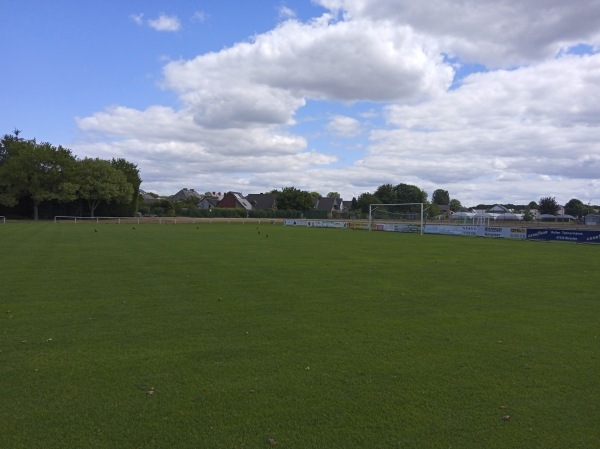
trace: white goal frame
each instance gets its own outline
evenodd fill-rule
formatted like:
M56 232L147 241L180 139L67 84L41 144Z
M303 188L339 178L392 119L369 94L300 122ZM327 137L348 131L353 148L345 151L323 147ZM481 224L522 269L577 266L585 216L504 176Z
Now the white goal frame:
M369 221L369 232L371 232L373 223L373 216L372 212L373 212L380 206L403 206L420 205L420 234L423 235L424 229L424 203L399 203L383 204L373 203L369 205L369 213L368 217Z
M5 224L6 222L6 217L4 216L0 216L0 222L1 220L2 224Z

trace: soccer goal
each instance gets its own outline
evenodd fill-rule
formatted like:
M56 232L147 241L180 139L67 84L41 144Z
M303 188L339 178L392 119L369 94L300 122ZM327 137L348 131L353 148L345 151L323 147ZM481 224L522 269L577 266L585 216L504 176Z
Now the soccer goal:
M369 231L374 230L402 232L411 232L423 234L424 230L424 203L394 203L392 204L369 204Z
M3 225L4 224L6 223L6 217L4 216L0 216L0 223L1 221Z

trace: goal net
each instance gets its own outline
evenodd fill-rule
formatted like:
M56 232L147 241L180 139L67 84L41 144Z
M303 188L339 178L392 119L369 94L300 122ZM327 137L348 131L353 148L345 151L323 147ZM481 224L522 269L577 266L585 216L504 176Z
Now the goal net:
M423 234L424 228L424 203L395 203L391 204L369 204L369 230L391 231L398 232L411 232Z

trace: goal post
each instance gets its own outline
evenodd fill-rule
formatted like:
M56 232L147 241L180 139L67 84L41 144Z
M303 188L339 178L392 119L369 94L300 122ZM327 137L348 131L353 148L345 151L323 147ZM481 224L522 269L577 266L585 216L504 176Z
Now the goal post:
M373 203L369 205L369 212L368 216L369 224L369 231L371 231L376 218L383 223L390 223L407 222L414 223L418 221L419 225L419 233L422 235L424 231L424 203L397 203L383 204ZM379 217L375 216L379 213Z

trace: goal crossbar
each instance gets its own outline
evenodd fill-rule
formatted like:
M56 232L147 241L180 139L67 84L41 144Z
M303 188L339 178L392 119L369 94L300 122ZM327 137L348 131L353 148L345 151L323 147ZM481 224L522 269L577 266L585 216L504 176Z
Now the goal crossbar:
M389 203L385 204L373 203L369 205L369 212L368 216L369 222L369 233L372 229L372 225L374 220L373 216L373 212L379 207L386 206L413 206L420 205L420 234L423 235L424 221L424 203Z

